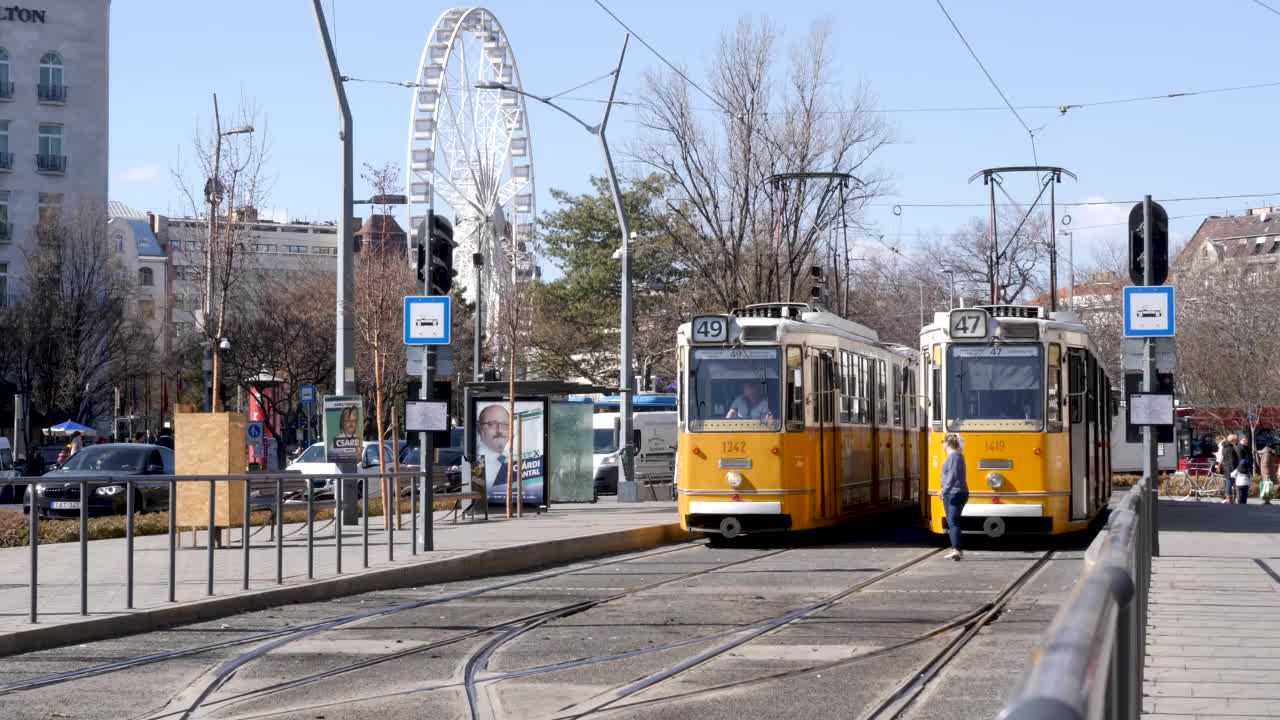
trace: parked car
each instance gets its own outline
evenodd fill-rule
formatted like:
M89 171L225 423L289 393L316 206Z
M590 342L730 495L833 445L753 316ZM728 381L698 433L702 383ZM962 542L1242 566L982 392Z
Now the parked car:
M312 479L312 491L317 499L332 499L336 492L335 483L344 473L338 464L326 461L324 443L315 443L309 447L293 462L286 467L285 472L294 472L312 476L325 476ZM357 472L361 475L379 474L377 443L373 441L364 441L361 460L357 465ZM357 482L357 497L363 497L363 478ZM380 496L380 484L374 484L374 488L371 492L372 497ZM388 453L392 451L391 443L386 441L385 446ZM401 446L402 455L405 446L402 441Z
M433 467L433 492L438 494L457 493L462 492L463 488L462 478L463 452L462 447L449 447L436 450L436 461ZM421 449L415 445L406 449L401 459L401 467L411 471L421 469Z
M126 510L125 479L152 475L174 475L174 454L170 449L148 444L105 444L85 447L70 458L59 468L45 474L35 486L34 507L41 516L60 517L79 517L81 501L79 482L89 480L88 515L122 514ZM134 481L135 512L161 511L168 508L169 482ZM29 486L23 500L25 512L30 512L33 504L32 490Z

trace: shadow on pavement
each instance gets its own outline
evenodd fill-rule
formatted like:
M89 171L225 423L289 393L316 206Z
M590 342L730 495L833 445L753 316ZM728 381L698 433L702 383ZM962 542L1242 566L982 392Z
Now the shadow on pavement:
M1280 532L1280 504L1267 505L1251 497L1250 502L1243 506L1223 503L1219 500L1181 501L1162 499L1159 504L1159 523L1161 532L1266 533Z

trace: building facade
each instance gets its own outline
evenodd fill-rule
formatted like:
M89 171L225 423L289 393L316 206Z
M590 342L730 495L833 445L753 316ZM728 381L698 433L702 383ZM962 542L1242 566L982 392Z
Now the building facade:
M113 251L135 283L135 316L146 323L150 335L155 338L155 348L163 357L173 348L173 334L170 293L173 283L172 265L152 226L154 218L117 202L110 202L108 206L107 239Z
M1239 216L1210 216L1203 221L1190 240L1175 257L1171 266L1175 275L1222 267L1240 267L1246 275L1274 272L1280 263L1280 207L1253 208Z
M24 251L35 244L35 229L43 215L76 208L106 216L108 181L109 0L25 0L17 5L0 8L0 274L10 296L24 273Z

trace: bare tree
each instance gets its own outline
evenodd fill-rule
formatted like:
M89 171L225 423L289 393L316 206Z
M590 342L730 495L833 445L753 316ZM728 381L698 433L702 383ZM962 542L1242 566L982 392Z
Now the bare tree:
M259 209L263 206L268 188L263 174L267 157L267 135L265 124L251 107L243 106L233 115L239 128L254 128L251 132L224 132L220 116L215 118L214 128L207 132L197 129L191 145L196 159L196 178L186 177L180 167L173 172L176 182L188 201L192 217L205 216L210 225L205 244L205 263L197 268L202 311L193 318L212 353L212 397L210 409L216 413L220 406L221 340L226 337L227 311L254 261L249 239Z
M362 357L371 362L371 372L374 388L374 421L378 442L379 466L384 471L389 466L385 453L385 424L387 408L384 404L384 392L387 388L386 375L391 375L399 395L405 384L405 348L399 332L403 322L403 297L414 294L415 281L405 256L405 245L397 238L393 241L389 219L393 217L390 206L376 206L370 224L372 231L365 236L356 267L355 288L355 315L363 351ZM379 168L366 164L362 176L378 196L399 193L401 172L398 167L389 163ZM385 475L382 482L383 499L391 498ZM390 523L390 502L384 502L384 511Z
M634 144L632 153L648 170L665 179L664 200L672 221L665 230L681 261L726 309L749 302L795 298L809 266L830 256L833 227L858 226L864 204L881 193L883 184L867 164L889 136L866 87L849 100L835 95L837 69L833 61L829 25L815 24L806 43L794 48L785 78L776 78L773 68L782 66L772 25L741 20L734 29L725 31L706 84L720 109L716 122L704 123L690 96L689 84L675 72L649 75L642 124L649 130ZM813 171L860 174L862 182L839 187L834 194L827 182L796 182L774 187L766 180L775 174Z
M1042 213L1034 212L1027 216L1021 208L1011 208L999 213L997 235L993 246L989 221L973 218L967 226L945 237L937 237L926 247L941 271L954 271L958 293L983 303L991 302L993 282L998 300L1002 304L1014 303L1041 290L1044 285L1044 265L1047 258L1047 221Z

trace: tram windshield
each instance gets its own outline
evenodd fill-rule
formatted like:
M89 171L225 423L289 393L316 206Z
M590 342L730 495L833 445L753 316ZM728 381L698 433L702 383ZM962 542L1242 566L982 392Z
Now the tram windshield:
M776 348L735 348L731 349L693 349L690 359L688 383L688 425L691 432L750 432L781 431L781 413L780 350Z
M948 429L957 431L989 429L1033 431L1043 427L1044 401L1042 346L1038 345L950 345L947 367L947 393L946 412Z

